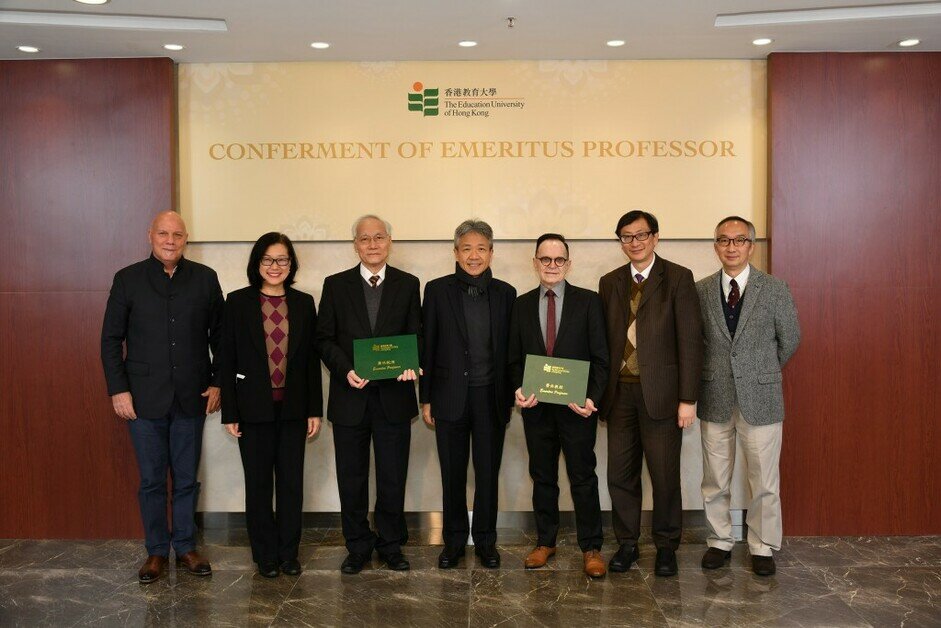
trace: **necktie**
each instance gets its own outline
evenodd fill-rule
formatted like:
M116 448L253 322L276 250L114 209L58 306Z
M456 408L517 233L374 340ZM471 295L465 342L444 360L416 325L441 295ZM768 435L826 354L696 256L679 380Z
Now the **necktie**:
M380 279L379 275L374 275L369 278L369 283L371 284L372 288L376 288Z
M550 358L553 354L556 337L556 305L554 292L551 289L546 291L546 296L548 300L547 310L546 333L546 346L547 354Z
M644 279L643 275L640 273L638 273L634 275L636 283L642 283Z
M739 287L735 279L730 280L730 291L728 297L728 305L732 308L736 307L740 299L740 294Z

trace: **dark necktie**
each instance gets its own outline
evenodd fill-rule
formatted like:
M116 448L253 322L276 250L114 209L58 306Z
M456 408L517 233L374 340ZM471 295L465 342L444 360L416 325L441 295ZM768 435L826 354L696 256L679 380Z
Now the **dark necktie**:
M644 279L643 275L641 273L637 273L636 275L635 273L635 279L636 283L642 283Z
M379 275L374 275L369 278L369 284L370 282L372 288L376 288L380 279Z
M546 334L546 350L549 357L553 356L554 346L556 338L556 305L554 292L551 289L546 291L546 296L548 300L547 309Z
M738 305L740 298L740 294L739 287L735 279L731 279L730 284L730 291L728 297L728 306L734 309Z

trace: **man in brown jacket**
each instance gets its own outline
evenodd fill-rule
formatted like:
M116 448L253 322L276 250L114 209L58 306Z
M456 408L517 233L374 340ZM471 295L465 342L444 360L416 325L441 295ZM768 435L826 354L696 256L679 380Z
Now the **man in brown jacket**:
M601 418L608 422L608 482L615 534L620 547L609 563L610 572L625 572L639 556L637 545L642 501L641 478L642 461L646 458L653 490L652 536L657 548L655 574L668 577L677 573L675 552L680 542L682 519L680 468L682 429L693 424L703 358L701 309L691 271L654 254L659 238L658 220L651 213L635 210L621 216L615 232L630 262L601 277L599 291L604 307L611 368L601 406Z

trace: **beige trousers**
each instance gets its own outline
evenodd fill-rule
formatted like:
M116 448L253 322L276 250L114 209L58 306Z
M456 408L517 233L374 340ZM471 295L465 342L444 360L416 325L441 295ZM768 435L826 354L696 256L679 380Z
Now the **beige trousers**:
M780 550L782 538L779 468L783 423L757 426L746 423L737 407L730 420L724 423L700 421L703 456L703 472L702 491L709 534L707 540L708 546L728 551L734 546L730 508L731 495L730 488L736 452L736 439L740 442L747 467L747 475L751 496L746 518L748 547L752 555L771 556L773 551Z

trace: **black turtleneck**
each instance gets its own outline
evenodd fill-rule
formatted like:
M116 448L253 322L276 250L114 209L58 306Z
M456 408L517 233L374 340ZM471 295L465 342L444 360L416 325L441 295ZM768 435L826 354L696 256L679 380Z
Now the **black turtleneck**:
M469 367L468 382L470 386L483 386L493 383L494 374L493 363L493 354L491 338L490 311L488 289L493 274L489 268L480 275L475 277L468 274L456 264L455 276L461 289L464 314L468 333Z

